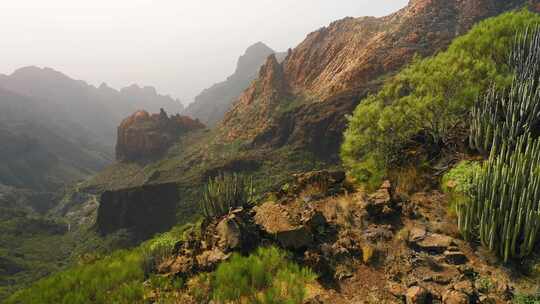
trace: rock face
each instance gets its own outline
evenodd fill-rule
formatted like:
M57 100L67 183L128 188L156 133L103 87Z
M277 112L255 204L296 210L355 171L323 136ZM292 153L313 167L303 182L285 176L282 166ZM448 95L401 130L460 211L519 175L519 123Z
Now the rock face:
M98 212L96 224L99 232L104 235L112 233L121 229L126 229L132 232L137 239L144 239L150 237L156 233L168 230L175 223L176 205L179 199L178 186L173 183L168 184L150 185L135 188L104 192L101 197Z
M176 115L169 117L163 109L159 114L150 114L145 111L138 111L123 121L118 128L116 151L116 158L121 161L136 160L159 156L169 148L181 135L193 130L205 128L203 124L186 116Z
M470 29L475 22L525 4L527 0L479 0L473 1L451 0L412 0L404 9L385 17L346 18L308 35L304 42L289 52L283 63L279 63L275 58L270 58L261 69L258 78L241 96L225 117L221 127L229 140L243 139L251 141L255 145L281 146L287 144L293 144L308 148L316 154L325 157L335 156L346 123L345 114L350 114L364 96L378 87L377 79L404 66L417 54L427 56L447 47L454 38Z
M197 96L194 102L187 107L183 114L199 119L205 124L211 127L218 123L222 119L224 115L231 107L234 101L250 84L257 76L257 72L264 63L268 56L276 52L262 42L258 42L247 49L244 55L239 58L235 72L224 81L216 84L206 89ZM286 53L279 53L278 56L282 60Z

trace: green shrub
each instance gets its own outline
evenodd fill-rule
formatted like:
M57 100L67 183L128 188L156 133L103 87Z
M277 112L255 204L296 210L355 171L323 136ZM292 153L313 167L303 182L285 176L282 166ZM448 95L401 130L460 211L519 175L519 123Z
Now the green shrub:
M423 59L415 58L411 64L396 75L387 80L378 94L370 96L361 102L349 119L349 124L344 136L344 142L341 149L341 156L344 164L358 181L378 184L387 173L388 168L409 162L407 150L421 143L429 151L452 144L454 136L468 129L468 115L475 99L493 83L500 87L506 87L511 83L512 73L507 64L507 58L512 48L515 34L535 23L540 23L539 15L523 10L509 13L480 22L467 34L456 39L447 50L429 58Z
M475 173L480 169L481 165L479 162L471 161L461 161L444 175L441 182L441 187L444 193L448 194L450 203L449 210L452 215L457 214L457 207L462 204L466 204L470 202L470 198L473 191Z
M237 254L233 255L230 260L221 264L216 271L213 278L213 288L212 295L215 300L225 302L229 301L237 303L242 299L249 300L249 303L283 303L298 304L303 303L305 296L305 285L315 279L315 275L310 270L300 267L296 264L288 261L286 253L274 247L267 248L259 248L257 252L247 257L243 257Z
M517 294L514 298L513 303L516 304L540 304L540 292L538 292L538 293L530 295L528 294Z
M146 277L155 272L157 267L168 258L172 256L176 244L184 238L186 232L194 228L192 224L185 224L187 225L177 226L173 228L168 232L158 235L139 246L142 257L142 268Z
M200 204L203 214L207 217L219 217L225 215L232 209L240 207L244 207L253 202L254 192L252 180L236 173L234 174L223 174L209 180L209 181L205 187Z

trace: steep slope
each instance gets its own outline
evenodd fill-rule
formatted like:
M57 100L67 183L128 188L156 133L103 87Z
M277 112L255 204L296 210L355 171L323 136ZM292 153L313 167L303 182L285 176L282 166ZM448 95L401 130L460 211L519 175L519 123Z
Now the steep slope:
M111 88L104 84L97 88L79 80L75 80L62 73L49 68L25 67L15 71L10 75L0 75L0 86L17 94L42 101L42 108L53 109L62 117L76 122L87 130L100 144L108 146L112 155L115 138L115 127L123 118L137 110L144 109L156 111L163 107L170 112L177 113L183 110L182 104L168 96L159 95L153 87L142 87L135 85L125 88L120 91Z
M262 42L258 42L247 49L244 54L239 58L235 72L224 81L216 84L206 89L197 96L194 102L189 105L185 110L184 114L198 119L205 124L209 126L213 126L219 122L230 108L234 101L249 85L257 76L257 72L268 56L276 52ZM285 54L280 52L279 55L283 60Z
M219 128L229 141L246 140L255 145L281 146L285 144L291 144L305 148L325 158L335 158L345 124L345 115L351 113L362 97L378 88L382 77L397 70L407 64L415 55L426 56L446 48L453 38L466 32L475 22L525 4L526 0L477 0L473 1L447 0L412 0L405 8L391 15L380 18L368 17L343 19L308 35L305 41L289 53L283 64L271 58L261 70L258 79L246 90L226 116Z

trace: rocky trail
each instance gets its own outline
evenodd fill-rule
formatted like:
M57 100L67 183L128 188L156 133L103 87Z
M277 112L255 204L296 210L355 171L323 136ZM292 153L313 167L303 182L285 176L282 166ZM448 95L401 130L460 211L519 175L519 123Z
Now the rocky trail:
M312 268L319 276L317 283L308 286L308 303L368 303L372 302L395 303L507 303L512 299L513 287L509 285L511 272L498 264L494 257L460 239L454 218L449 215L446 196L437 190L416 193L408 197L394 193L394 189L389 182L385 182L378 191L368 194L353 188L347 181L343 172L319 171L296 175L293 183L284 185L280 192L268 194L269 201L253 208L240 208L219 219L209 219L202 223L200 233L193 233L185 240L176 245L175 255L159 264L158 271L163 276L179 276L187 279L201 272L211 271L234 252L248 253L259 246L274 245L290 250L299 264ZM189 303L189 299L185 298L183 303Z

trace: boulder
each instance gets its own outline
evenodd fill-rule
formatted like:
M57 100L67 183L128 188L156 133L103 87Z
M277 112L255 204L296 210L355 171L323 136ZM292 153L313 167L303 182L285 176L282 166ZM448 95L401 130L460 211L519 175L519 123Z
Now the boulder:
M242 234L240 226L236 219L234 215L227 217L220 221L216 227L216 231L219 239L218 244L219 248L226 252L236 249L240 248L242 245Z
M308 247L313 241L313 236L310 230L305 226L301 226L275 232L275 238L283 248L296 250Z
M447 250L444 252L445 260L446 262L453 265L461 265L466 264L468 260L464 253L460 251L455 251Z
M445 235L428 233L423 238L419 238L415 241L413 243L414 246L421 250L430 252L435 253L441 254L445 252L447 248L454 244L454 240L450 237Z
M368 214L371 218L378 219L383 219L389 217L395 213L395 205L392 199L391 190L391 185L389 181L385 181L381 187L376 192L369 195L365 203L365 209Z
M469 296L462 292L455 290L452 289L445 291L442 296L442 300L443 304L469 304L470 302Z
M263 231L275 238L282 247L295 250L308 247L313 241L313 235L310 227L300 222L296 223L292 221L286 209L279 205L272 202L267 202L255 208L255 223L260 226ZM316 218L320 219L316 211L305 221L314 224L318 221Z
M428 303L429 297L430 295L428 291L424 288L420 286L411 286L407 291L405 295L406 301L407 304L424 304Z
M471 296L475 293L475 289L473 283L470 281L467 280L456 283L454 286L454 290L461 292L469 296Z

